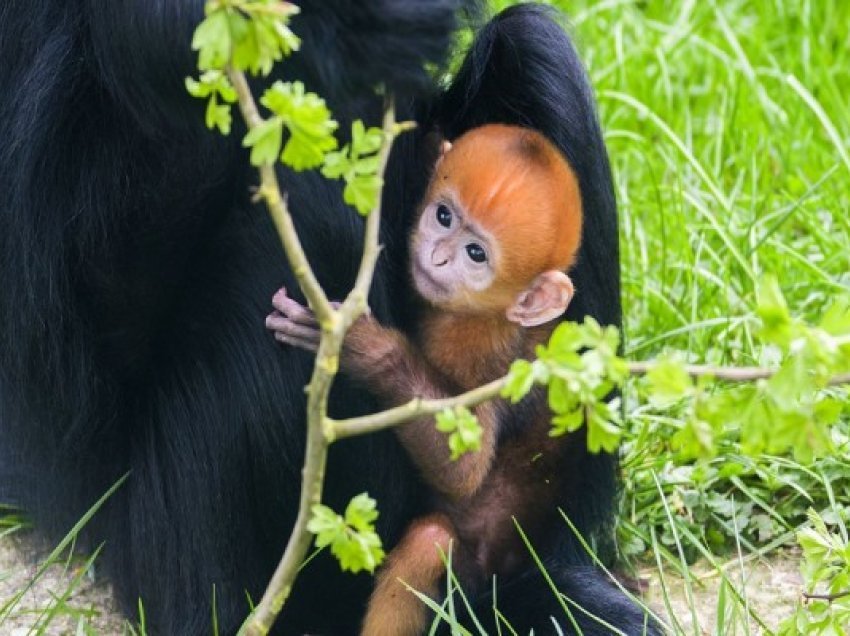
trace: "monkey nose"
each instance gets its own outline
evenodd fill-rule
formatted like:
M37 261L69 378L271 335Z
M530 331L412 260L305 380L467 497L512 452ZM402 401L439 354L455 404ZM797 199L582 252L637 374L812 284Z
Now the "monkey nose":
M440 267L445 266L449 261L449 255L446 250L442 250L438 248L433 251L431 259L433 266Z

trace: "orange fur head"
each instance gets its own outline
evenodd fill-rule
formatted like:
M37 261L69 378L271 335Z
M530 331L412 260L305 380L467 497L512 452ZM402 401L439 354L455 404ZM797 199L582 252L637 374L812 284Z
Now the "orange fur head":
M564 272L574 263L580 242L582 222L581 198L577 178L566 160L552 143L534 130L513 126L493 124L471 130L451 144L445 143L430 184L413 242L415 282L425 297L449 309L475 308L481 310L504 310L545 271ZM457 256L464 246L479 243L487 249L487 264L477 267ZM451 214L449 225L438 224L441 206ZM452 287L453 279L464 281Z

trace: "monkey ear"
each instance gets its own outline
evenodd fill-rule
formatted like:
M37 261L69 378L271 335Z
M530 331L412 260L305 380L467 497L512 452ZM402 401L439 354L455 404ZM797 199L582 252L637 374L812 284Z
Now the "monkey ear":
M558 317L565 311L574 294L574 287L570 278L563 272L552 270L543 273L536 277L529 287L520 294L513 305L507 309L506 315L509 320L525 327L531 327L541 325Z
M439 166L442 161L447 153L451 150L452 146L451 142L447 140L443 140L440 144L439 154L435 163L435 168Z

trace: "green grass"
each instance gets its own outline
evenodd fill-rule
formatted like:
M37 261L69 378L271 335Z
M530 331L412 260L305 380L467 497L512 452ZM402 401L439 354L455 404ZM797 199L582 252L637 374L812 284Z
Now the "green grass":
M575 3L571 2L576 34L597 91L620 201L627 353L641 357L658 353L665 345L689 350L697 358L723 363L761 362L764 354L753 346L747 323L757 278L762 272L777 272L789 301L800 316L815 318L835 291L850 291L850 166L846 148L850 133L850 104L845 87L850 83L850 4L826 1L800 2L646 2Z
M571 15L572 31L588 67L597 95L615 178L621 223L625 352L630 359L649 359L669 349L684 351L688 361L735 365L771 365L777 353L756 343L753 317L756 283L764 273L776 273L794 315L815 323L831 299L850 290L850 4L839 1L739 0L666 2L614 0L553 2ZM732 437L721 442L721 456L709 462L681 465L667 444L676 421L633 411L624 459L625 495L619 539L626 554L655 554L667 574L674 570L688 582L691 562L700 557L728 565L738 554L761 556L791 542L810 505L836 524L850 517L850 453L848 411L834 433L838 454L804 466L788 457L743 457ZM729 581L720 586L715 629L720 633L745 633L760 621L743 620L744 600Z
M20 632L37 636L60 633L72 633L82 636L95 636L99 633L95 627L96 620L106 609L87 605L74 597L87 579L92 579L94 575L94 564L103 546L99 546L84 557L77 555L75 551L77 538L80 532L115 491L122 486L128 475L124 475L87 511L50 552L40 561L29 579L6 598L0 596L0 633ZM0 504L0 540L7 540L14 534L30 527L26 518L13 508ZM144 636L144 623L137 628L126 623L123 629L123 634ZM38 587L50 597L39 601L34 606L30 595L35 594ZM52 569L58 575L55 583L46 582ZM0 582L10 573L0 572Z

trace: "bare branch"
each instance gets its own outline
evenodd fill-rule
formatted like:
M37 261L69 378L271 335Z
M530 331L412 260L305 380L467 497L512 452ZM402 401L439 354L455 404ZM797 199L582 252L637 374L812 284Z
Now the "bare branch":
M327 419L327 429L332 432L335 440L380 431L423 416L435 415L447 408L468 407L474 406L498 396L508 379L507 375L459 395L447 398L433 399L416 398L403 405L370 415L340 420Z
M693 378L707 376L720 380L734 382L750 382L762 379L768 379L777 373L777 369L761 367L724 367L705 365L684 365L684 371ZM629 375L644 375L653 369L655 362L628 362ZM846 384L850 384L850 373L835 375L828 381L828 385L835 386Z
M844 590L839 592L828 594L821 594L802 592L802 599L807 602L811 600L824 600L830 603L843 598L850 596L850 590Z

